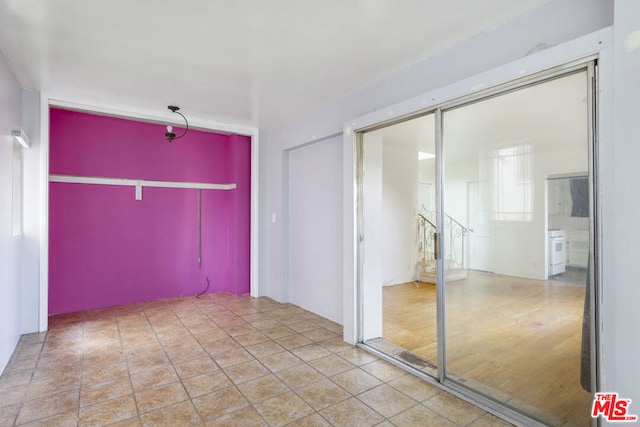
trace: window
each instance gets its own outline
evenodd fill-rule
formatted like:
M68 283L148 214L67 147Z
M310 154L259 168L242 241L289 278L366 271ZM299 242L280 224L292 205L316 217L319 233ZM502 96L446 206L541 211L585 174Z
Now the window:
M493 151L494 177L494 216L497 221L533 221L533 170L532 166L533 148L531 144L520 145L502 148Z

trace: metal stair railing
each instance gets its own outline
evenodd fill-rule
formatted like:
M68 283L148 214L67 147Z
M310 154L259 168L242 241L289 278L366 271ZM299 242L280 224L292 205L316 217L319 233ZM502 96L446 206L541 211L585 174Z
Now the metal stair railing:
M450 261L454 262L457 268L468 269L466 252L468 249L466 241L468 237L468 228L463 225L458 221L446 213L444 214L443 235L445 242L445 248L444 259ZM434 260L434 250L435 218L436 218L435 211L427 211L423 206L418 214L418 231L417 235L418 239L420 259L421 261Z

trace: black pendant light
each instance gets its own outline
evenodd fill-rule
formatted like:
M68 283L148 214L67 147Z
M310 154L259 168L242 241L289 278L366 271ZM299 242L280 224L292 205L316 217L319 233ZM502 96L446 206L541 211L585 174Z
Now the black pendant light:
M184 132L180 136L176 136L176 135L173 131L173 125L167 125L167 131L164 136L166 137L168 142L172 142L173 140L181 138L185 136L188 131L189 127L188 122L186 118L183 114L179 112L179 107L170 105L170 106L166 107L173 112L180 115L185 121L186 126Z

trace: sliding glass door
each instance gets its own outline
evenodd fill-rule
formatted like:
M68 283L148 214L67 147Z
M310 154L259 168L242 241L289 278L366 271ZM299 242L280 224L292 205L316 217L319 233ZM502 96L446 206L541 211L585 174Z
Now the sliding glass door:
M365 322L365 339L369 345L394 356L416 368L432 375L436 374L437 359L436 246L436 186L435 121L434 114L426 114L401 123L363 134L361 140L362 166L362 183L363 233L367 236L362 246L368 260L379 260L365 263L363 267L363 291L366 301L363 307Z
M590 229L588 180L589 164L589 143L588 74L583 70L572 74L443 111L444 187L444 210L451 217L466 219L472 244L469 275L461 280L445 275L446 303L446 374L447 378L552 425L589 425L591 395L581 384L581 375L591 366L581 366L581 355L590 350L583 347L583 316L588 284L587 258L570 261L568 246L578 246L578 242L567 240L570 235L582 235L586 249ZM558 190L559 177L566 177L566 189Z
M596 244L594 178L594 63L518 83L493 92L444 105L418 117L360 134L360 223L363 240L360 253L360 295L362 342L410 368L431 375L444 385L518 419L532 419L548 425L591 425L590 408L596 380L592 375L595 364L594 302L596 266L593 261Z

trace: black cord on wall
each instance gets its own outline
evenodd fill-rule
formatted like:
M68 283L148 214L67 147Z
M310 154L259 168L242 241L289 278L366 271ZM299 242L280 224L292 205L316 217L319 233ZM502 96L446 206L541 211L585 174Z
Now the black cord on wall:
M197 295L196 294L196 298L200 298L202 295L206 293L209 288L210 284L208 277L206 279L207 283L206 287L202 292Z

